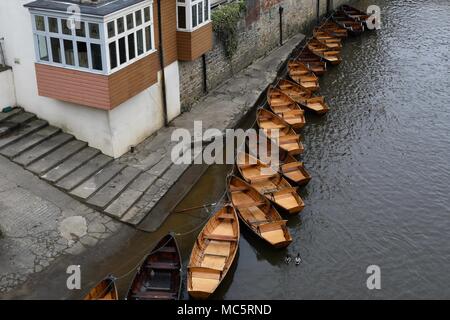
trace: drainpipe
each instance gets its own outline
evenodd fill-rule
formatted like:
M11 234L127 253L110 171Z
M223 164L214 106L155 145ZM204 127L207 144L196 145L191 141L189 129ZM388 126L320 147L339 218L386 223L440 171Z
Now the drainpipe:
M283 44L283 34L282 21L282 17L284 9L281 5L279 8L279 25L280 41L280 46L284 45Z
M317 0L316 5L316 17L317 25L321 24L320 23L320 0Z
M209 93L208 92L207 81L207 71L206 58L206 54L203 54L202 57L202 63L203 81L203 89L205 94Z
M165 78L164 61L163 42L162 29L161 0L157 0L158 12L157 11L158 17L158 23L159 45L159 56L161 68L162 91L162 97L164 116L164 125L167 126L168 124L167 103L166 85Z

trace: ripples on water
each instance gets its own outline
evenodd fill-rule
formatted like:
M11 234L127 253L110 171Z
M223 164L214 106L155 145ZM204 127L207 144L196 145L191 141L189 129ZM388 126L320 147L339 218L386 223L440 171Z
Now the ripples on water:
M225 298L428 298L433 297L450 298L450 275L447 267L450 261L450 100L449 96L450 78L449 46L450 40L450 3L446 1L360 1L358 5L361 9L370 4L380 5L382 12L382 29L374 33L366 33L360 37L349 39L344 44L342 65L331 69L321 80L321 93L326 97L331 107L330 113L323 119L310 119L303 133L306 152L303 158L314 178L302 193L306 207L299 218L290 219L289 226L295 242L286 250L292 254L301 253L303 260L302 266L285 265L283 259L285 252L270 252L250 239L242 241L239 260L233 280L223 293ZM367 290L365 269L370 264L380 265L382 273L382 290L376 292Z

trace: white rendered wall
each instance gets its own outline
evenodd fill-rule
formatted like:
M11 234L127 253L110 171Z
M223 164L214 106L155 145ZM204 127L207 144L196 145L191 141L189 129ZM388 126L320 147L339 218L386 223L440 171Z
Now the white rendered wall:
M7 64L13 67L14 82L17 104L26 110L34 113L51 124L73 135L78 139L88 142L90 146L100 149L104 153L113 157L117 157L128 151L130 145L136 145L158 129L163 126L163 110L161 96L161 88L159 82L136 96L110 111L101 110L40 96L38 94L35 71L35 58L34 45L30 15L27 8L22 7L30 0L0 0L0 37L4 37L4 52ZM178 61L165 68L168 97L169 120L180 114L179 87L179 77L172 78L172 75L178 75Z
M15 106L16 105L16 101L14 89L13 75L11 69L6 69L8 70L0 71L0 111L5 107L11 106Z

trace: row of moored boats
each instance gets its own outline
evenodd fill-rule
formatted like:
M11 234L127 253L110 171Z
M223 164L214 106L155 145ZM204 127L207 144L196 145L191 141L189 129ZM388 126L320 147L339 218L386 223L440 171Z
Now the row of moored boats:
M239 245L240 233L239 220L249 230L269 246L277 248L287 247L293 240L286 225L288 221L279 214L292 215L297 214L306 206L297 192L298 187L306 185L312 178L301 162L294 158L305 150L297 131L306 124L305 111L309 111L319 115L325 114L329 109L323 97L316 94L319 89L318 77L325 73L328 65L336 65L342 61L340 54L343 39L349 35L357 35L364 31L367 14L344 4L312 32L313 36L298 54L296 58L289 61L287 67L288 79L280 79L276 86L271 86L267 93L268 109L260 108L256 115L256 122L264 136L261 141L268 141L267 148L251 148L247 145L246 150L238 153L234 174L227 178L227 190L228 202L212 215L199 234L193 246L187 270L187 291L191 297L204 299L213 294L227 274L236 256ZM135 275L125 299L138 300L180 299L182 279L181 273L182 267L180 251L174 236L170 234L162 239L144 260ZM85 299L118 299L114 277L108 277L101 282L87 295ZM259 159L266 159L261 152L270 153L272 147L279 147L280 165L276 167Z

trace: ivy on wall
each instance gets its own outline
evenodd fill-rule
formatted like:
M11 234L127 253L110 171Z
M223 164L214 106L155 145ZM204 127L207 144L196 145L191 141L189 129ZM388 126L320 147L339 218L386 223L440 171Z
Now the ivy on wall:
M238 44L238 23L241 17L242 12L244 12L246 8L245 0L239 0L234 2L224 4L219 6L211 12L211 17L213 25L213 29L217 36L219 40L223 43L225 50L226 58L231 59L237 50Z

